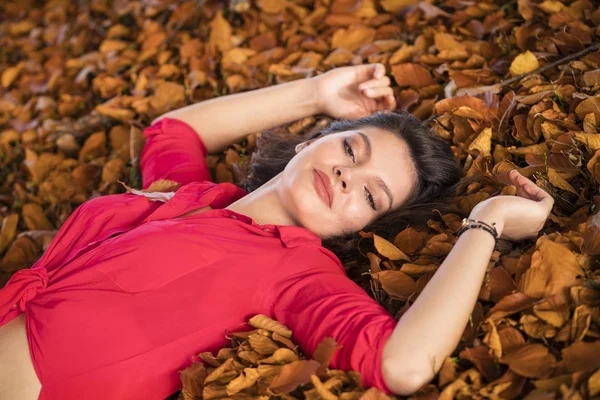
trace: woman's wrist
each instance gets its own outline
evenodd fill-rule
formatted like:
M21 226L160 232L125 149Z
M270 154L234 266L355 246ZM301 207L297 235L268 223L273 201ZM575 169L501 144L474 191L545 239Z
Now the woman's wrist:
M484 202L477 205L470 213L469 218L474 220L483 222L495 228L499 237L501 238L504 227L504 218L502 212L495 207L493 203L488 203Z
M324 100L320 94L319 83L319 78L321 75L316 76L305 79L309 85L311 89L312 95L314 102L314 110L315 110L314 114L316 115L325 113L325 105L323 104Z

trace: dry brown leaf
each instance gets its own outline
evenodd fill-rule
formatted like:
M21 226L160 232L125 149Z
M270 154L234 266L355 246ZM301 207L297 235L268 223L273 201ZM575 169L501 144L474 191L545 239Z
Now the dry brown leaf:
M288 393L296 388L298 386L310 382L310 378L316 371L320 365L317 361L311 360L299 360L283 366L277 376L272 381L268 389L269 392L273 395L279 395Z
M435 83L428 70L418 64L410 63L403 63L401 64L393 65L391 70L396 82L399 86L408 86L416 88L422 88L431 85Z
M229 396L234 395L254 385L259 378L259 374L257 368L245 368L240 375L232 380L227 384L226 391Z
M297 354L293 351L288 348L278 348L271 356L260 360L258 363L261 364L282 364L289 363L295 361L299 359Z
M7 248L14 238L16 233L19 220L19 214L11 214L3 218L2 223L0 230L0 254L2 254L6 248Z
M292 338L292 331L284 325L264 315L260 314L253 317L249 320L249 324L253 327L257 329L264 329L271 332L274 332L284 337L288 338Z
M204 382L208 374L204 365L199 362L194 362L191 366L180 372L180 378L182 382L182 394L185 400L193 400L202 396Z
M399 298L407 298L417 291L417 287L415 281L410 276L403 272L391 270L385 270L374 275L375 279L380 282L384 290L390 295Z
M561 352L562 356L562 362L564 363L564 367L568 372L572 372L594 370L600 368L600 357L596 356L600 353L600 341L596 341L592 342L577 342L568 347L564 348Z
M330 337L324 337L321 341L317 346L313 354L313 359L320 363L320 367L317 369L316 374L320 376L324 374L329 365L331 359L335 353L340 347L337 344L334 338Z
M391 260L404 260L409 261L410 257L403 252L394 245L388 241L377 235L373 234L374 244L379 254Z
M506 296L487 312L486 319L491 318L489 319L495 320L530 308L537 300L535 299L524 294L524 293L517 292L510 295Z
M546 285L544 292L545 297L556 295L566 296L569 288L580 283L583 272L574 254L566 247L560 244L554 242L542 236L536 243L537 250L533 254L531 268L540 268L544 270L547 278Z
M554 366L556 360L554 356L548 352L548 348L540 344L526 344L521 347L516 349L505 355L500 360L501 363L507 364L512 371L524 377L537 378L548 376Z
M279 346L268 337L258 333L254 333L256 334L251 334L248 338L250 344L253 350L260 354L265 355L270 355L274 353L279 347Z
M52 224L48 219L44 213L43 208L39 204L33 203L28 203L23 206L22 212L24 221L26 225L29 230L52 230L55 228Z

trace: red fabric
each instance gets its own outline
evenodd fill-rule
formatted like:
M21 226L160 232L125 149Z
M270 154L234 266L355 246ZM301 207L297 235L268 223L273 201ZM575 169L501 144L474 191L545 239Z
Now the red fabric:
M243 329L243 323L255 314L262 313L278 319L293 330L295 339L309 356L322 337L333 336L342 347L332 361L334 368L354 369L362 373L364 383L387 391L381 372L381 351L395 324L394 319L346 276L337 258L322 246L319 238L303 227L259 225L247 217L224 208L247 193L233 185L192 181L209 177L204 160L205 149L192 128L176 120L164 119L144 131L148 138L141 162L145 186L160 178L175 179L184 185L166 202L149 201L146 197L133 194L103 196L84 202L65 222L43 256L28 270L19 271L0 292L0 326L25 311L27 335L35 369L42 385L41 399L162 399L180 388L179 371L189 366L194 356L203 351L217 351L227 343L225 332ZM215 209L178 219L174 217L207 205Z

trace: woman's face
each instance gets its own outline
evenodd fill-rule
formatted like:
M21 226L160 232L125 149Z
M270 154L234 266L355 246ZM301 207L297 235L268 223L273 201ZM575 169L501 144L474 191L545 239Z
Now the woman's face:
M279 196L290 217L299 225L308 229L322 238L358 231L380 216L399 206L408 199L416 185L416 171L406 144L398 135L377 127L363 127L353 131L346 131L324 136L300 146L296 154L283 171L277 190Z

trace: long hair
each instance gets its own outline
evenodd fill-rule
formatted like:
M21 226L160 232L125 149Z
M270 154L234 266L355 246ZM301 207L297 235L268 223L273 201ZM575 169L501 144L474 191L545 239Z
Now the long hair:
M419 224L434 216L434 210L454 210L447 202L439 201L454 193L461 177L462 171L455 159L449 145L417 119L408 113L380 112L357 120L341 120L332 122L328 127L311 135L284 135L270 131L264 132L257 141L257 147L247 168L247 176L241 185L250 193L280 173L294 156L296 145L307 140L335 133L367 127L377 127L396 134L406 143L417 173L417 185L408 200L398 208L387 213L362 229L386 237L401 231L409 224ZM323 244L338 255L342 261L356 258L360 237L354 233L324 240Z

